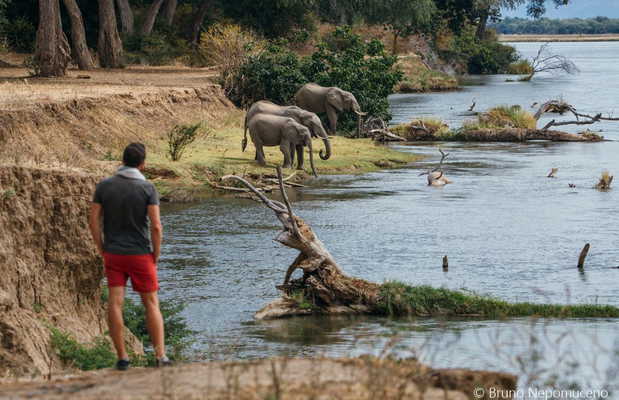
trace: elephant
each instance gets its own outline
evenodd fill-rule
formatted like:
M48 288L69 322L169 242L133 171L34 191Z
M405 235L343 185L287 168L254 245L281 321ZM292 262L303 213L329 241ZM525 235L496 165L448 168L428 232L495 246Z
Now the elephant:
M302 109L295 106L281 106L266 100L254 102L247 112L245 117L244 134L244 138L242 142L242 150L245 150L247 143L247 131L248 123L256 114L266 114L275 115L293 118L297 122L309 129L313 137L318 137L323 140L325 147L325 153L321 149L319 155L321 159L326 160L330 158L331 154L331 144L328 136L322 125L321 121L316 114ZM297 165L297 169L303 169L304 160L303 159L303 146L299 145L295 147L298 160ZM294 164L295 152L291 153L291 163Z
M359 118L367 114L362 112L355 96L351 93L336 87L324 87L314 83L307 83L297 91L294 98L296 105L306 110L316 113L321 113L326 112L329 122L330 134L335 134L337 126L338 114L344 111L352 111L356 113Z
M261 165L266 165L263 146L279 146L284 156L283 168L292 168L292 156L297 146L308 146L310 165L314 176L318 177L314 165L311 135L309 129L295 121L293 118L266 114L257 114L252 117L247 126L253 143L256 149L256 160Z

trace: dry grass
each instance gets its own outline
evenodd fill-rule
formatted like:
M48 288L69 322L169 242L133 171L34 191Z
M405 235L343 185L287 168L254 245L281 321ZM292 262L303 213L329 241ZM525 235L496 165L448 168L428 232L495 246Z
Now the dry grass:
M453 90L458 89L458 82L456 78L442 72L429 69L422 61L419 55L413 54L408 54L398 58L397 66L401 69L404 74L404 80L396 86L395 91L403 93Z
M535 129L537 122L532 114L524 110L519 105L509 106L504 105L495 107L485 112L479 114L477 121L466 121L462 127L466 130L490 129L505 128L512 128Z

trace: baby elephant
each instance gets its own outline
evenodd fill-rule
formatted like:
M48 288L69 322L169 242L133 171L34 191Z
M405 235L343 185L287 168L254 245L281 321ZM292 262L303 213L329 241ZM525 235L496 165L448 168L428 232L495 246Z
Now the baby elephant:
M251 139L256 149L256 159L260 165L266 165L263 146L279 146L284 156L284 161L283 168L292 168L292 155L295 150L296 146L307 146L309 153L310 163L313 175L317 176L314 165L311 136L310 131L304 126L298 123L292 118L266 114L257 114L252 117L247 126L250 134Z

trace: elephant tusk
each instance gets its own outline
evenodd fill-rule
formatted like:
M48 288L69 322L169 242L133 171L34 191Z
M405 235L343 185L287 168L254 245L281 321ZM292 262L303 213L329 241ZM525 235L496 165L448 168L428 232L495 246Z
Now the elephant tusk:
M364 116L368 114L367 112L361 112L355 111L356 114L360 116Z

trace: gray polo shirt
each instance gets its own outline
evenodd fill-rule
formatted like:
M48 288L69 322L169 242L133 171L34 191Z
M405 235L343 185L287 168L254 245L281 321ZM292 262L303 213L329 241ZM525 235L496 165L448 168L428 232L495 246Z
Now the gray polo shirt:
M102 204L103 214L104 251L109 253L123 255L139 255L151 253L152 249L150 237L147 207L151 205L159 205L159 196L153 184L145 180L139 173L140 178L133 178L117 175L106 179L97 184L92 202Z

